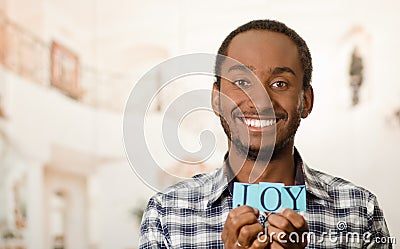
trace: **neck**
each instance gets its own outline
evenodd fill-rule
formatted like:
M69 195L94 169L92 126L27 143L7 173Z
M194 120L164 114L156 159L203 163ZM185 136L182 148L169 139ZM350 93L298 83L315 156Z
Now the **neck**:
M255 183L264 182L283 183L286 185L294 185L295 180L294 151L294 146L293 141L279 151L274 151L273 155L270 161L256 161L249 159L241 154L235 147L234 145L229 145L229 163L238 181L243 182Z

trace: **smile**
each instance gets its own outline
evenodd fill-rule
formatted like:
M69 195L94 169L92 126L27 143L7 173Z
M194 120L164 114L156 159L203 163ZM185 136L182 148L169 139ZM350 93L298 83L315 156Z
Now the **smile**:
M263 119L245 118L240 118L244 124L245 124L249 127L260 128L272 126L276 124L276 120L275 118Z

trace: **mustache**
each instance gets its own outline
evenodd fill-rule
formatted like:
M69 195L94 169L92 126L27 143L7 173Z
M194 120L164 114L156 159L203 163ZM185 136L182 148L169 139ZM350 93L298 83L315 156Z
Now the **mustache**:
M243 111L239 109L241 108L235 108L232 113L233 117L237 117L250 116L275 116L275 118L280 119L287 119L287 113L281 110L275 110L272 108L266 108L259 111L260 112L254 111Z

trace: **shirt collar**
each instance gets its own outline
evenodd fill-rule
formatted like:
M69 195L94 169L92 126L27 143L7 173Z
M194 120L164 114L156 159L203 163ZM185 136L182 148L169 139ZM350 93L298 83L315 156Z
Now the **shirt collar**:
M295 185L305 185L307 192L319 198L330 201L331 199L327 190L323 185L318 177L303 161L297 149L294 147L294 158L296 170L295 177ZM233 192L233 184L237 181L235 176L229 165L228 154L227 152L224 157L224 162L223 166L217 170L215 175L212 189L212 193L214 193L209 200L208 205L212 205L216 201L225 193L232 196ZM231 180L228 183L228 179L233 179Z
M211 191L211 193L207 206L211 206L212 205L226 193L230 191L227 190L228 186L228 178L225 171L225 166L223 166L215 171L215 174L212 181L213 181Z
M307 192L321 199L325 200L329 202L332 202L333 200L330 196L328 190L325 185L322 184L322 180L315 174L313 170L308 167L304 162L303 164L303 169L306 188Z

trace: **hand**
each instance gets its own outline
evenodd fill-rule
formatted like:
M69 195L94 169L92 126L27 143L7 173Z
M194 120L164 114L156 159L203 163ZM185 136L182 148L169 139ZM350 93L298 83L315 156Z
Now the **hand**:
M224 226L221 237L224 244L225 248L230 249L248 248L253 249L265 248L268 244L268 239L258 239L258 234L264 230L262 225L258 221L259 210L255 209L248 206L240 206L230 211Z
M278 214L271 214L268 218L269 225L267 229L268 235L272 238L272 242L270 245L270 249L289 248L306 248L307 244L306 236L302 237L304 233L308 232L308 225L303 216L290 209L284 209Z

